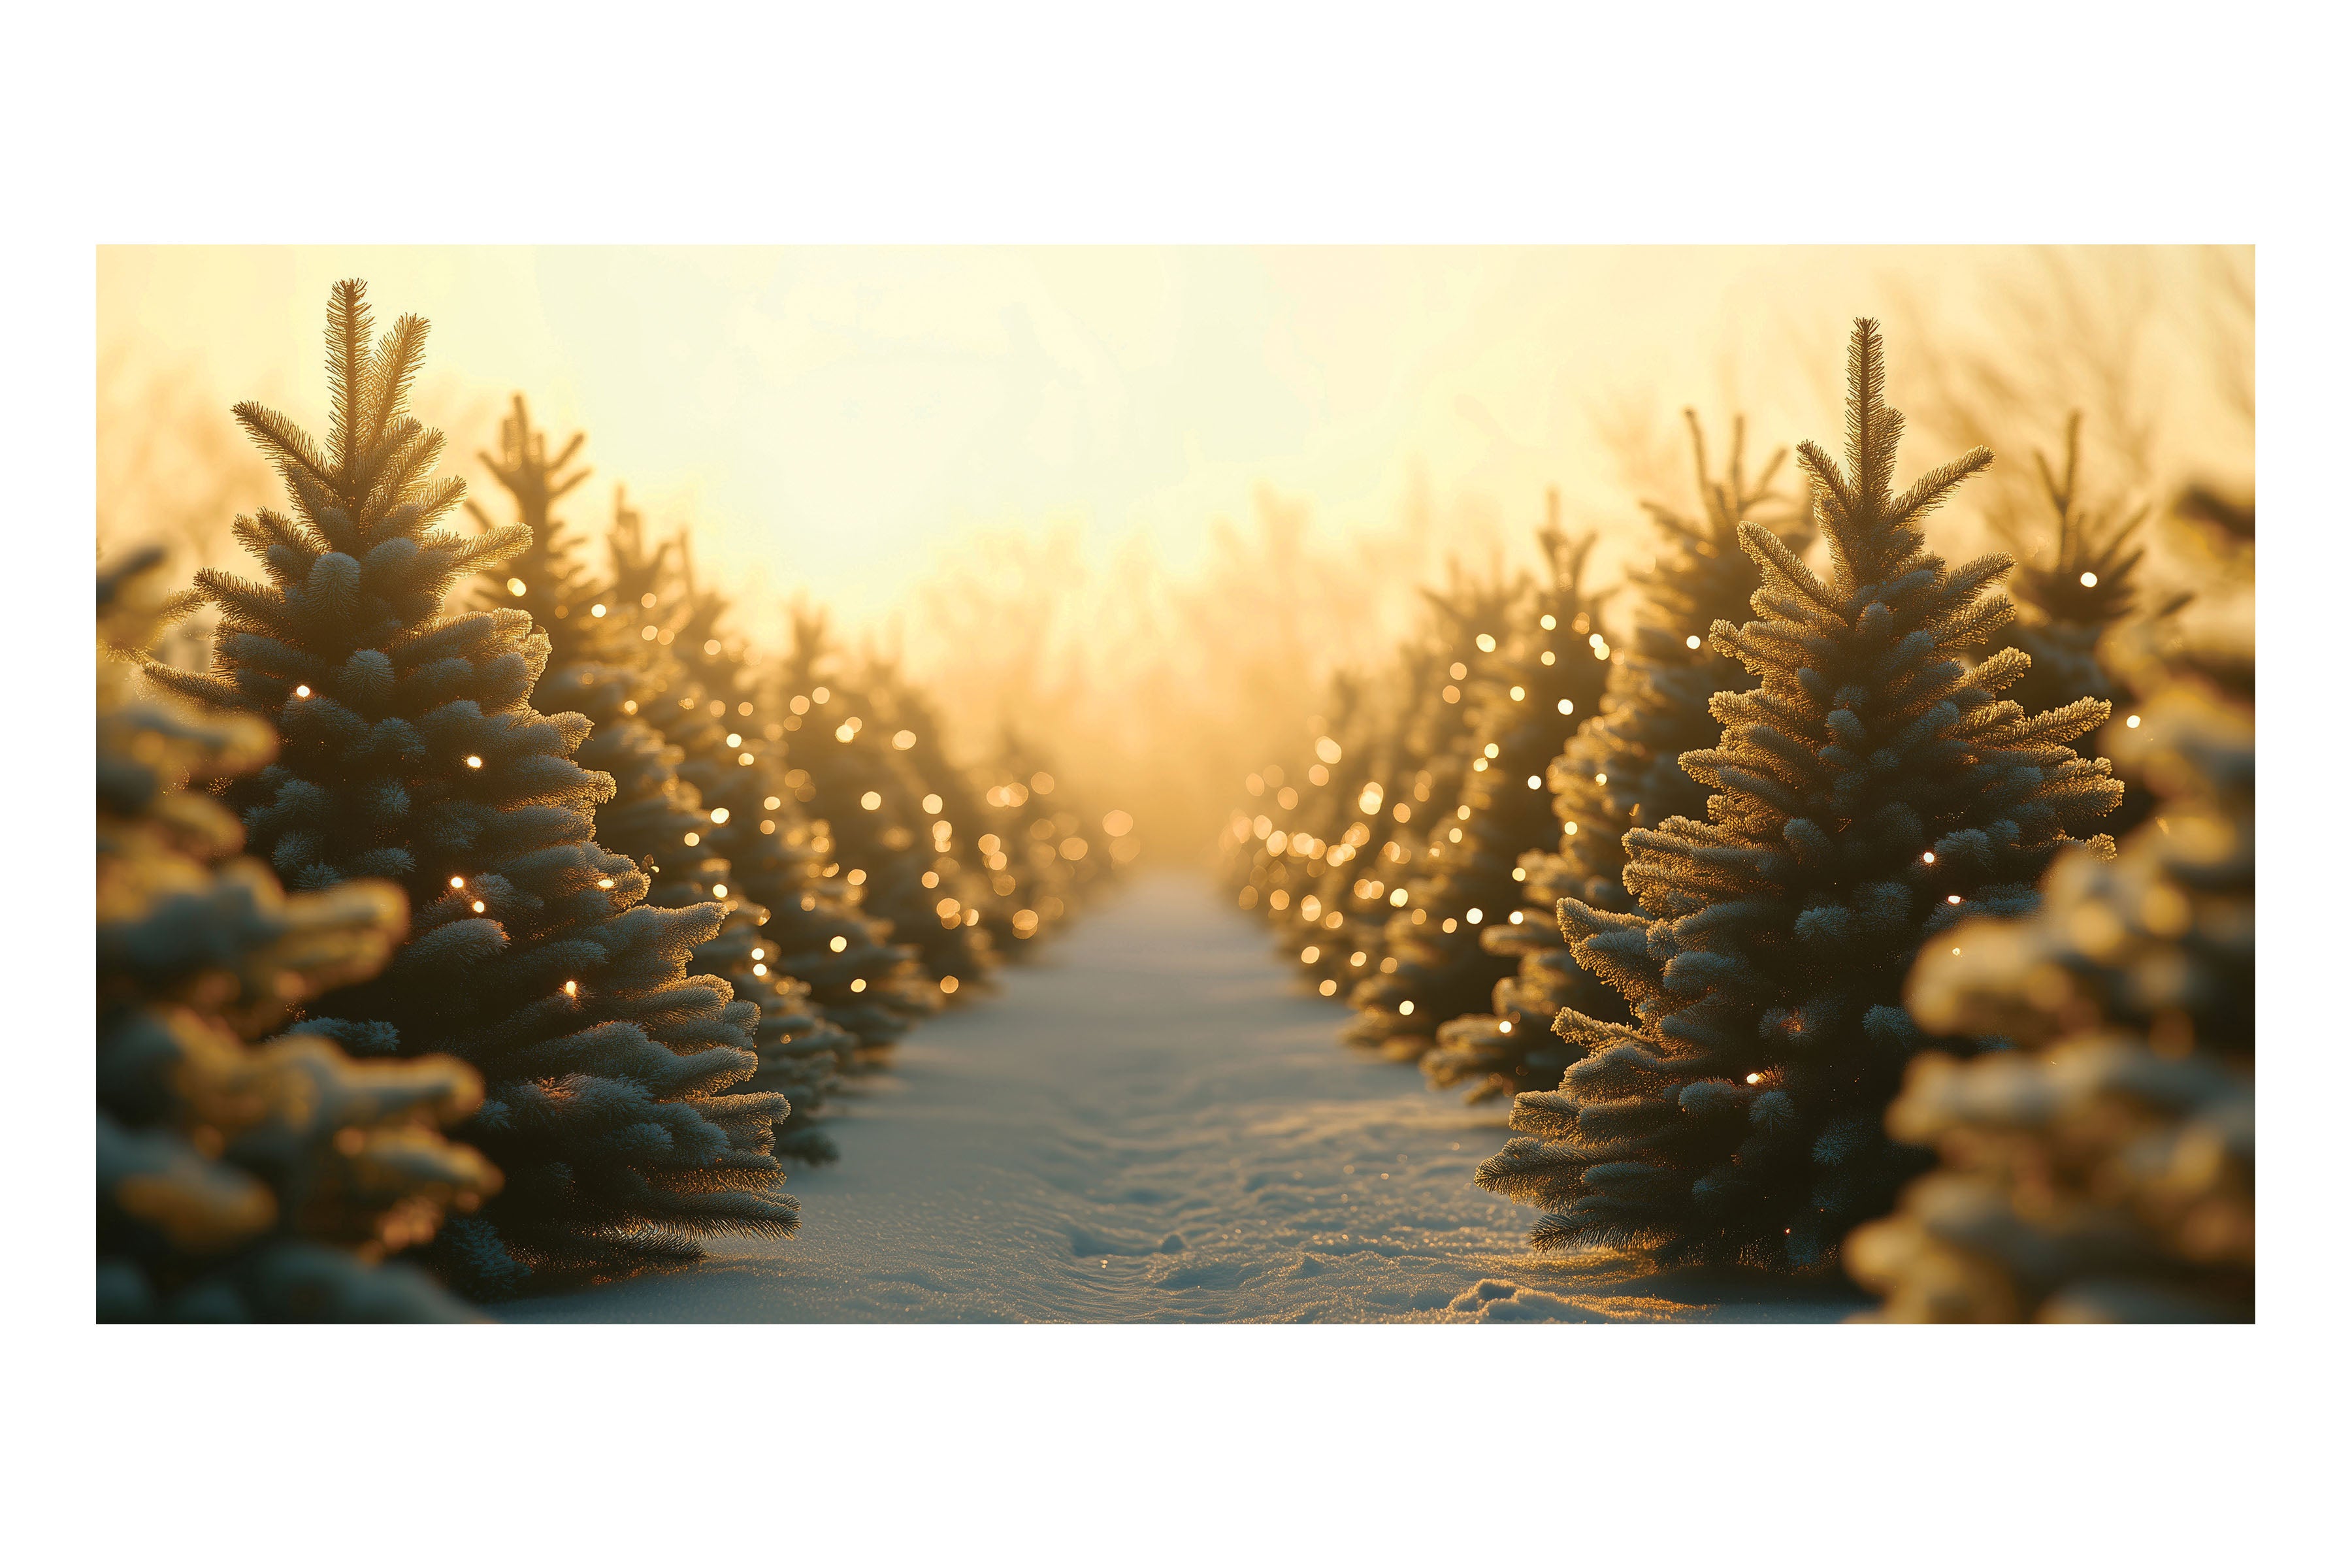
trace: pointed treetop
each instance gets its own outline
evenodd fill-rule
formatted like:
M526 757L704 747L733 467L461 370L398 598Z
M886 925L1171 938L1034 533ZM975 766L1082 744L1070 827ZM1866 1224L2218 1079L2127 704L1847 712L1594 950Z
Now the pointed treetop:
M1904 425L1902 415L1884 403L1885 371L1884 343L1874 319L1857 317L1849 347L1846 467L1844 470L1813 441L1799 443L1800 463L1813 481L1815 514L1829 542L1839 592L1847 595L1895 573L1919 547L1920 536L1910 524L1941 503L1964 479L1990 464L1993 453L1980 446L1925 475L1899 497L1891 494L1894 463Z
M421 317L404 314L370 351L371 319L362 281L348 279L333 286L326 337L331 400L330 435L325 452L289 418L254 402L237 403L234 415L285 479L301 517L339 550L363 552L378 533L417 537L461 500L466 488L461 478L429 479L443 445L443 437L408 415L406 406L429 328ZM506 529L478 542L447 537L426 539L427 543L462 548L467 563L481 563L520 547L528 532Z

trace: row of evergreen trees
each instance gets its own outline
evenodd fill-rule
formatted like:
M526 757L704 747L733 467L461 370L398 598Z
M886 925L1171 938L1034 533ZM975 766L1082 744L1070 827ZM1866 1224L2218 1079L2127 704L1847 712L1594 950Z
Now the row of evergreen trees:
M1311 753L1253 773L1225 843L1239 903L1264 912L1320 992L1354 1008L1346 1038L1421 1064L1431 1084L1513 1101L1513 1140L1478 1169L1480 1184L1543 1211L1529 1238L1538 1250L1612 1245L1672 1261L1736 1261L1805 1272L1844 1261L1903 1317L2250 1315L2252 1302L2252 605L2219 585L2192 606L2139 602L2139 516L2096 513L2080 499L2075 426L2062 465L2042 464L2046 518L1998 520L2013 540L2042 542L2031 565L1997 554L1954 567L1928 549L1922 521L1992 458L1979 447L1894 489L1901 417L1885 404L1885 354L1875 323L1858 321L1850 345L1846 462L1801 445L1809 505L1775 495L1779 455L1750 475L1738 430L1719 473L1693 420L1698 508L1650 508L1659 553L1628 579L1630 642L1612 647L1556 516L1538 536L1547 569L1536 581L1453 586L1384 679L1341 679ZM2178 509L2212 525L2215 584L2252 585L2252 516L2200 492Z
M798 617L789 658L763 662L726 627L733 607L693 576L685 539L652 543L620 500L605 572L555 512L583 479L577 436L552 454L519 396L489 467L514 511L498 522L436 470L443 440L406 412L427 328L411 315L377 338L360 283L340 283L329 302L330 429L321 443L271 409L241 404L236 416L284 477L290 506L236 520L264 581L208 570L168 605L155 602L151 555L101 576L100 728L100 1317L452 1317L484 1300L693 1259L710 1233L790 1235L799 1223L784 1163L835 1157L814 1115L921 1017L986 989L993 964L1061 922L1134 847L1130 820L1089 817L1015 736L977 781L948 759L940 718L891 665L847 661L814 616ZM160 625L202 603L219 612L209 669L192 673L147 656ZM462 502L482 531L448 528Z

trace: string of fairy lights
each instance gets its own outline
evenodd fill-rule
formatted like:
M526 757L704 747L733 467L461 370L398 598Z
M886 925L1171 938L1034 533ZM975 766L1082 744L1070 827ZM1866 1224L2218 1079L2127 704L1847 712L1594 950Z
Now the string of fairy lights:
M1231 810L1224 839L1229 850L1249 852L1236 900L1242 909L1287 916L1311 931L1338 933L1349 924L1349 913L1317 892L1292 892L1289 878L1317 879L1369 854L1375 858L1371 869L1345 884L1345 895L1363 910L1402 916L1410 927L1433 923L1444 935L1504 917L1513 925L1527 922L1523 909L1500 918L1475 905L1454 916L1414 906L1412 881L1441 869L1449 850L1462 845L1474 810L1466 802L1419 826L1416 807L1427 811L1436 781L1428 767L1414 773L1412 800L1392 799L1380 779L1337 784L1346 752L1333 734L1317 732L1304 782L1307 789L1352 798L1356 817L1330 842L1303 825L1316 804L1279 764L1270 763L1245 775L1242 784L1252 806ZM1490 657L1503 648L1503 637L1494 629L1465 633L1466 649L1445 665L1438 699L1451 707L1465 702L1473 676L1467 648ZM1395 973L1399 963L1376 930L1348 944L1343 968L1348 974ZM1585 612L1572 616L1568 628L1601 663L1622 663L1624 656ZM1296 951L1296 962L1309 970L1338 955L1328 935L1311 938ZM1501 747L1484 740L1469 758L1467 773L1484 775L1500 761ZM1521 775L1526 790L1560 794L1557 758L1544 773ZM1528 686L1513 680L1498 689L1514 705L1530 700ZM1326 975L1314 989L1330 998L1345 989L1339 978ZM1556 668L1559 654L1546 647L1535 654L1540 666ZM1547 633L1559 630L1559 618L1546 612L1536 623ZM1577 712L1573 699L1559 698L1555 711L1565 718ZM1415 1005L1409 998L1396 1005L1399 1016L1411 1016ZM1564 816L1559 830L1573 837L1580 825ZM1513 867L1511 880L1525 883L1525 867ZM1697 648L1703 639L1694 634L1687 645Z
M1034 872L1038 856L1075 867L1098 852L1095 831L1072 810L1036 809L1057 787L1052 773L1041 770L988 784L982 796L992 810L1020 818L1019 828L1038 855L1017 856L1012 822L970 837L970 847L993 896L1009 900L1027 889L1039 895L1012 910L1004 922L1015 940L1029 941L1067 912L1067 903L1047 888L1025 889L1017 871L1024 858ZM875 714L855 711L844 694L821 682L783 695L764 718L760 702L687 691L677 702L729 724L723 742L740 767L756 767L770 747L785 746L812 725L843 747L882 743L889 754L905 755L923 743L913 727L895 726L880 736ZM879 816L914 806L920 839L894 828L866 847L886 853L912 852L919 840L933 858L919 878L922 888L941 892L930 910L944 931L982 921L982 910L943 889L963 868L958 857L964 845L938 790L914 795L915 778L901 773L908 798L895 801L883 786L865 789L845 805ZM693 607L646 591L633 603L598 598L584 613L659 647L674 647ZM841 854L838 837L821 816L806 824L806 846L824 859L818 875L855 891L867 889L881 868ZM1098 818L1100 855L1114 868L1132 863L1142 847L1132 814L1114 808ZM758 650L740 639L712 637L699 644L704 658L730 660L748 671L758 668ZM782 786L801 805L816 803L821 784L811 767L791 764L781 774ZM771 974L765 945L753 949L754 974L772 981L781 995L790 985L782 976ZM709 889L731 912L741 899L723 882ZM788 831L775 815L762 815L757 827L763 837ZM519 576L504 584L512 598L528 599L531 586ZM952 973L936 978L941 994L953 996L962 983ZM730 822L730 807L715 805L707 814L711 827ZM771 794L761 802L766 814L782 814L785 796ZM680 836L686 848L701 847L705 832L696 827ZM848 938L835 934L825 944L836 955L848 951ZM852 994L866 993L869 983L860 976L848 983ZM572 612L560 601L550 613L560 619ZM818 905L814 894L802 898L804 910ZM622 708L635 715L640 705L632 698ZM578 996L577 982L566 982L566 995Z

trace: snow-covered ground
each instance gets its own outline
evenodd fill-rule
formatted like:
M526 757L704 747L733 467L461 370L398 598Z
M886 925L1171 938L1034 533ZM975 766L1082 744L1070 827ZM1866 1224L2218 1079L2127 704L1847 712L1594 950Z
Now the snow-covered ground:
M1504 1140L1505 1106L1469 1107L1424 1088L1416 1069L1368 1058L1338 1043L1340 1009L1301 994L1268 950L1265 931L1199 879L1163 874L1139 879L1031 964L1006 972L1000 994L929 1022L898 1047L893 1071L864 1081L828 1126L845 1156L838 1166L793 1175L803 1226L790 1241L717 1241L699 1268L505 1309L510 1321L1058 1321L1840 1320L1865 1302L1833 1287L1788 1285L1731 1270L1644 1273L1617 1261L1534 1258L1521 1240L1532 1213L1475 1188L1470 1172Z

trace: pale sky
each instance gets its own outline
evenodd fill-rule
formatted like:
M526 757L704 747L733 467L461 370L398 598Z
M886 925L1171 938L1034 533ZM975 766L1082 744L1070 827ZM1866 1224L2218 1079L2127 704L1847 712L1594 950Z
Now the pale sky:
M322 426L321 332L328 285L345 275L366 279L380 326L415 310L434 323L418 412L451 432L453 462L480 494L488 482L472 456L517 388L558 436L584 427L596 475L571 520L600 523L619 479L657 523L693 521L699 556L751 594L807 593L856 622L886 614L941 544L970 526L1078 524L1097 542L1144 532L1177 569L1194 556L1213 518L1245 516L1255 485L1307 500L1328 530L1386 526L1417 479L1443 514L1536 519L1546 485L1559 485L1571 511L1627 513L1622 454L1602 431L1627 425L1660 431L1686 401L1714 420L1744 406L1760 447L1812 436L1834 442L1843 341L1853 314L1887 316L1895 402L1903 402L1905 300L1966 330L1988 281L2032 276L2035 259L2017 251L1833 248L801 249L103 248L99 255L100 366L173 378L201 409L254 395ZM119 414L100 420L100 509L108 506L110 458L146 437ZM2193 280L2195 258L2178 258L2164 277ZM276 500L266 488L233 509Z

